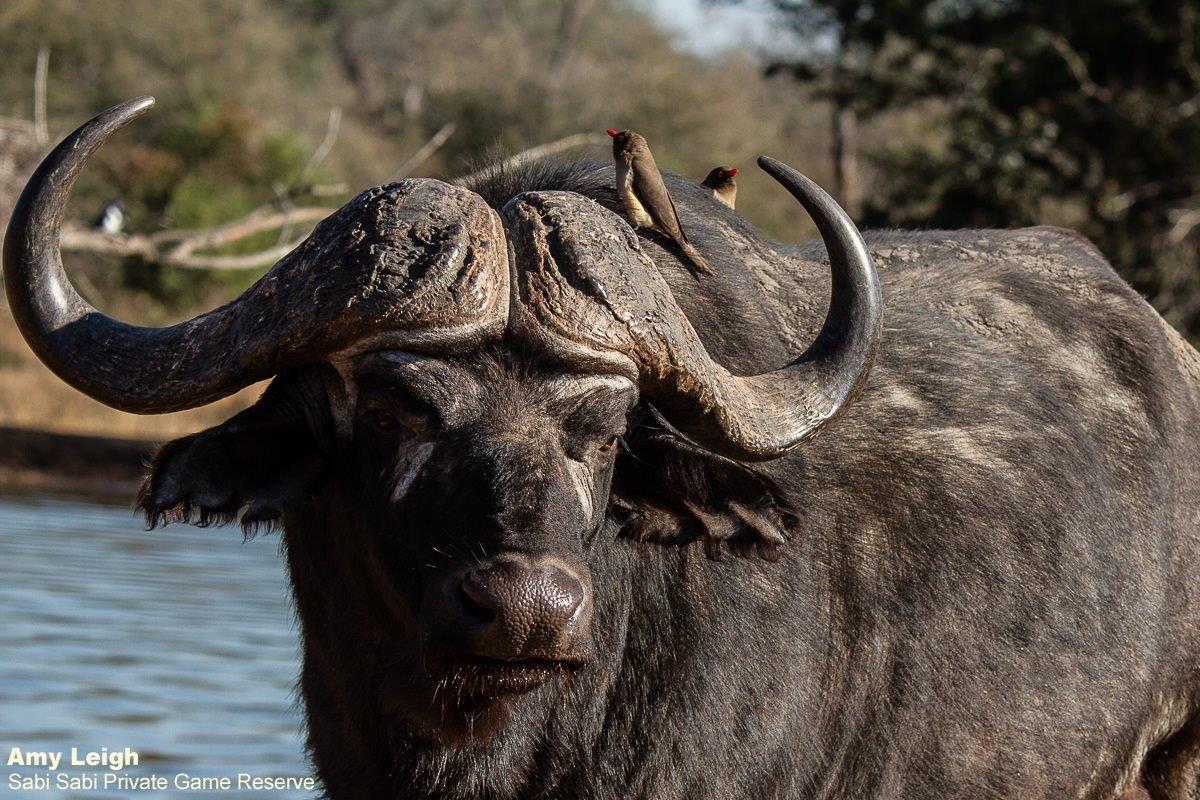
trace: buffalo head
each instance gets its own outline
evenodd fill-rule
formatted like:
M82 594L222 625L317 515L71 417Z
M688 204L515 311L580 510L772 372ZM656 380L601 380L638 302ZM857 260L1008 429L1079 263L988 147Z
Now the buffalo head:
M233 302L181 324L159 329L128 326L96 311L77 294L63 271L57 239L68 192L88 157L113 133L151 107L149 98L118 105L75 131L38 168L16 206L3 247L7 294L18 324L33 350L60 378L99 401L132 412L159 413L200 406L265 378L276 378L258 404L218 427L168 444L156 455L139 502L153 524L163 520L222 521L239 517L247 527L281 520L305 638L304 688L311 715L324 715L343 737L364 729L368 716L447 739L487 731L514 696L572 679L618 636L615 612L604 604L614 568L605 551L617 546L611 533L657 512L620 499L614 472L630 422L649 420L662 435L736 473L747 462L778 458L829 423L860 392L880 338L880 288L862 239L842 210L814 184L787 166L765 157L759 163L812 213L828 249L833 277L830 311L816 341L792 362L765 374L737 375L712 359L639 238L619 216L578 193L524 190L496 209L468 189L424 178L366 190L318 226L311 236ZM748 491L735 512L747 528L768 528Z

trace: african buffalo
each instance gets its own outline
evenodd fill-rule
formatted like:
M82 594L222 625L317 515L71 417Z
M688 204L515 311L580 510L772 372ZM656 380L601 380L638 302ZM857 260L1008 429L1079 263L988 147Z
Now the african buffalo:
M260 402L221 425L162 447L138 501L150 521L280 523L305 642L301 683L314 765L331 798L1195 798L1200 774L1200 359L1077 233L1056 229L860 234L838 206L799 173L769 158L759 163L813 215L824 244L774 244L700 186L668 176L684 225L718 274L697 280L665 238L633 231L619 215L610 165L541 163L493 172L467 189L424 178L364 190L234 302L177 326L152 330L114 322L80 299L63 272L57 237L69 189L90 154L152 101L121 104L80 128L45 159L16 205L3 250L9 304L31 347L61 379L113 407L152 414L197 406L274 375Z

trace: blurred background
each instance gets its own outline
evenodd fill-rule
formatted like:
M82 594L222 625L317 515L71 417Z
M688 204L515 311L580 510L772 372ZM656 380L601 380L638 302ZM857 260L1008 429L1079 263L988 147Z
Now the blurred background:
M773 237L801 241L814 233L790 197L752 166L756 154L769 153L803 170L833 193L863 227L1068 226L1089 236L1132 284L1195 344L1200 334L1200 0L914 0L892 1L734 0L1 0L0 31L0 225L39 158L72 128L114 103L149 92L159 106L107 144L91 162L76 189L63 239L68 271L87 300L120 319L156 326L192 316L237 295L332 210L363 188L406 176L463 177L490 161L539 155L609 159L608 126L646 134L662 168L700 179L718 163L741 167L738 210ZM0 741L33 749L129 745L147 756L141 772L304 774L299 715L288 706L298 658L275 539L241 545L235 533L176 529L146 535L130 511L95 500L130 502L149 444L215 424L253 400L255 386L207 409L143 418L104 408L63 385L33 358L0 304ZM113 796L109 793L49 792L38 797Z

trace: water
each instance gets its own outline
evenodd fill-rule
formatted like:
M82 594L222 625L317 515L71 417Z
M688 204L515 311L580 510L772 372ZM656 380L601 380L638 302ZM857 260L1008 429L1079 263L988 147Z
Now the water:
M281 800L315 796L305 790L237 791L236 775L308 777L303 755L300 718L293 689L298 668L298 644L277 537L267 535L243 544L238 529L198 529L176 525L148 533L130 510L74 502L0 498L0 777L0 797L61 798L271 797ZM25 768L7 765L13 746L26 750L78 752L131 748L140 755L140 765L116 773L123 776L225 776L236 782L227 792L184 791L172 785L163 791L58 788L59 774L104 776L106 767ZM32 792L12 788L10 774L50 776L51 788Z

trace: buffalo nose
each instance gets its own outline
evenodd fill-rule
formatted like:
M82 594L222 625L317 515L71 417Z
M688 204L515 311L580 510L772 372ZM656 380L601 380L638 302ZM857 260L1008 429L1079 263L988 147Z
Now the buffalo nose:
M484 638L488 655L505 658L556 658L570 646L570 641L585 614L586 592L583 584L577 576L560 565L542 562L522 563L515 561L501 561L486 568L468 572L462 579L463 602L485 626Z

